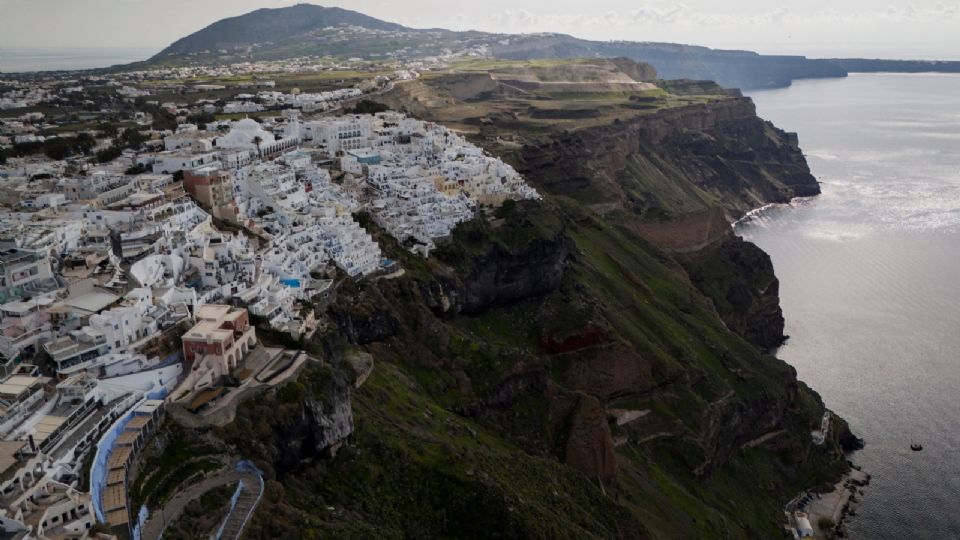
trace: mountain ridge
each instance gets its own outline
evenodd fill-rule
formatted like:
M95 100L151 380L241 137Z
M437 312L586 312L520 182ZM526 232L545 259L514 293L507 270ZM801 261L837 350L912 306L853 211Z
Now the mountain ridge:
M308 4L298 4L287 8L261 8L245 14L221 19L197 31L174 42L152 58L195 52L197 47L216 48L246 44L251 39L268 39L274 36L274 31L306 31L314 29L319 25L332 26L347 24L382 30L396 30L407 29L401 25L380 20L357 12L336 7L325 7ZM217 41L212 42L205 37L212 32L216 34ZM257 24L250 24L250 19L258 19Z
M420 29L389 22L347 9L306 4L281 8L262 8L246 14L223 19L178 40L145 62L131 65L140 66L191 63L224 63L255 60L279 60L301 56L354 57L372 59L408 59L437 55L456 50L488 54L496 58L522 60L538 58L625 57L649 63L666 79L712 80L724 86L747 89L784 87L799 79L844 77L850 72L904 71L960 72L960 62L920 60L844 59L813 59L800 55L765 55L753 51L718 49L697 45L640 41L593 41L559 33L503 34L475 31L455 31L438 28Z

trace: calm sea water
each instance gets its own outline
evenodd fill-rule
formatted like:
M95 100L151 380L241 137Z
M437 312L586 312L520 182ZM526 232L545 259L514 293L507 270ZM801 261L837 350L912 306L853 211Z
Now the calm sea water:
M772 208L738 227L740 233L770 253L781 282L781 297L790 339L779 356L797 368L800 378L821 393L828 406L851 422L852 429L866 440L866 448L853 458L874 476L865 500L849 528L855 539L960 539L960 75L869 74L840 79L799 82L788 89L752 93L760 115L787 130L797 132L813 173L822 181L823 195L788 206ZM923 444L925 451L913 453L908 447L914 440Z
M157 52L156 48L81 48L0 48L0 72L48 71L53 70L74 70L107 67L113 65L145 60Z

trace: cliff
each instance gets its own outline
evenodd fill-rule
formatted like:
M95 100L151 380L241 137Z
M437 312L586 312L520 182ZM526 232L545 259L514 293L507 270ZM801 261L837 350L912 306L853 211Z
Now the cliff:
M750 89L787 87L796 79L831 77L843 77L847 75L843 64L826 60L810 59L803 56L763 55L752 51L712 49L706 47L665 43L614 41L605 42L584 40L561 34L514 36L510 41L495 43L490 50L496 57L513 59L601 57L625 57L650 63L665 79L699 79L715 81L726 87Z
M780 346L786 338L783 333L784 319L779 303L779 283L768 255L755 245L736 237L732 236L720 244L689 255L680 259L695 286L713 301L718 313L730 329L765 351L771 351Z
M779 504L801 489L827 482L846 467L839 439L817 448L808 435L824 411L818 397L797 381L793 369L742 340L720 316L738 312L738 304L725 311L695 288L682 266L623 226L570 201L520 204L490 222L466 223L430 261L419 261L385 241L389 254L407 264L408 274L396 279L343 284L334 304L319 314L332 325L304 347L323 352L333 367L346 350L360 350L377 359L372 373L351 398L354 429L334 458L324 458L328 424L311 413L322 394L340 404L336 370L314 370L300 380L304 392L298 400L296 386L242 407L228 439L264 467L275 493L251 523L251 538L266 537L295 523L308 523L317 536L383 536L679 538L773 538L780 533ZM721 257L725 269L751 268L749 247ZM743 276L744 287L753 287L767 275ZM711 278L732 288L718 271Z
M715 92L708 84L683 83L639 97L532 95L490 91L466 100L445 90L452 81L439 78L428 85L413 83L383 99L471 129L481 117L514 135L514 140L477 137L489 149L516 164L545 198L509 205L462 225L426 260L411 254L371 223L367 228L406 272L391 279L343 280L333 301L313 306L322 329L301 346L324 358L324 367L308 370L300 379L240 408L235 422L217 434L264 469L269 489L246 534L253 538L297 535L299 529L314 537L705 538L781 538L782 504L800 490L833 482L847 467L843 451L856 441L841 422L823 446L814 445L809 432L818 427L825 407L817 395L797 380L793 368L765 352L783 338L776 277L765 253L731 235L727 220L754 206L817 191L794 138L758 118L749 99ZM597 112L589 121L545 119L529 112L531 107L580 110L590 100ZM346 357L374 358L362 387L351 391Z
M769 202L787 202L795 197L819 194L819 185L811 174L794 135L788 134L759 118L751 99L742 97L729 97L700 104L669 108L604 125L567 132L543 144L530 144L523 148L521 170L552 192L588 201L599 209L627 209L631 216L646 220L659 220L702 211L719 204L731 219L737 219L750 210Z

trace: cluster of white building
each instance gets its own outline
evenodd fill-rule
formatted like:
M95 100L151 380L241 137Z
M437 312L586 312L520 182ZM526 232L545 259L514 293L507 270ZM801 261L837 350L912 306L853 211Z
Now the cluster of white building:
M385 259L377 240L357 221L363 212L409 249L424 256L459 223L473 218L481 205L496 206L507 200L539 197L513 168L443 127L394 112L301 120L298 111L288 111L281 117L261 122L245 119L200 128L186 124L157 142L158 152L126 153L114 162L77 171L76 166L37 158L15 159L0 168L0 468L0 519L5 527L48 539L90 526L98 499L77 489L78 466L115 421L147 398L186 384L199 393L229 373L256 344L249 315L299 337L310 333L317 323L308 307L320 297L329 298L338 279L359 279L376 273L393 274L395 262ZM54 519L40 500L70 507ZM50 360L43 370L25 361L40 355ZM128 175L134 163L153 171ZM130 511L109 509L118 520Z
M378 223L399 240L413 242L417 249L426 253L435 246L435 240L447 237L457 224L473 218L477 205L497 206L507 199L535 199L540 197L509 164L489 155L457 134L438 124L416 120L394 111L373 115L357 115L304 124L303 135L331 152L342 153L341 168L345 171L363 177L370 194L367 207Z
M425 255L458 224L475 216L479 206L539 197L514 170L441 126L393 112L305 119L303 114L330 110L398 80L413 79L445 59L399 63L409 49L380 55L387 63L317 57L219 66L175 67L105 75L47 76L40 74L3 81L0 109L38 107L84 109L72 116L32 111L0 120L0 148L85 132L96 139L95 151L118 143L105 134L119 121L145 135L143 146L124 148L117 159L101 165L82 155L56 161L37 154L0 164L0 528L14 538L85 538L97 520L119 526L133 515L126 499L126 477L113 474L110 481L82 468L106 446L113 446L111 461L123 444L140 445L147 430L120 433L124 443L113 443L121 419L140 414L139 424L155 426L164 396L185 385L197 392L219 385L257 344L253 328L259 321L300 337L317 328L310 307L335 293L338 280L400 275L359 219L365 213L412 251ZM338 72L375 71L377 76L356 87L314 92L281 91L268 74ZM209 113L256 113L257 119L209 121ZM119 99L128 103L148 103L144 111L112 110L105 103ZM146 127L162 116L172 115L178 127L165 131ZM93 475L91 494L80 489L82 475ZM366 29L343 28L326 37L337 41L342 32L370 32ZM154 96L175 94L186 96L170 103ZM224 105L215 97L236 89ZM71 134L62 129L69 124L81 124ZM253 74L246 82L226 80Z
M16 210L0 214L0 230L9 241L9 275L0 282L0 302L14 302L63 289L64 279L95 278L101 287L126 292L133 286L152 288L150 298L190 298L188 304L239 301L283 329L298 325L297 306L328 285L335 268L354 279L386 268L379 245L353 216L366 211L381 227L413 251L426 255L460 223L473 218L479 205L496 206L508 199L539 198L512 167L444 127L395 112L301 120L296 110L263 123L248 119L231 122L213 131L186 124L163 139L164 151L137 154L137 164L154 169L152 174L128 175L124 164L109 164L80 176L64 176L55 168L45 182L26 181L37 171L7 167L0 174L0 188L7 187L21 199ZM115 354L113 334L92 323L88 329L74 328L70 340L98 345L88 349ZM246 229L246 233L224 233L212 225L217 219ZM157 331L150 325L133 329L135 335ZM170 309L163 301L152 300L145 306ZM19 270L18 264L39 263L38 269ZM182 288L191 288L195 294L169 293ZM141 309L133 317L142 319L145 314Z
M31 107L54 97L49 90L41 88L24 87L22 88L14 88L0 93L0 110L14 109Z
M361 97L364 93L358 88L345 88L319 92L307 92L285 93L274 91L262 91L257 94L257 98L265 107L280 107L287 106L307 112L324 111L334 108L344 101Z

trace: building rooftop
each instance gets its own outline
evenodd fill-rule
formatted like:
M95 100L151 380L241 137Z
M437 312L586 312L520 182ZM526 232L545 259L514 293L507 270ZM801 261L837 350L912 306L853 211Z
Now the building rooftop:
M123 484L126 480L126 469L116 469L108 472L106 482L106 486L111 486L117 484Z
M199 320L221 320L232 308L226 305L206 304L207 305L202 305L196 308L196 318Z
M198 323L181 337L185 340L211 340L222 341L230 339L234 333L228 329L221 329L217 322L204 320Z
M116 447L128 446L132 446L136 444L140 437L140 433L136 431L124 431L116 438L115 443Z
M111 511L108 511L106 515L107 521L112 527L127 525L129 521L128 513L125 507ZM111 486L114 487L123 487L121 486Z
M66 417L50 415L44 415L34 427L34 442L39 445L52 435L55 432L65 423L67 419Z
M20 314L27 313L42 306L48 306L53 303L53 299L49 297L44 296L29 300L21 300L8 302L0 306L0 308L4 313L15 314Z
M108 486L103 493L103 506L105 510L109 512L113 510L122 509L124 510L124 514L126 514L126 490L123 484Z
M16 456L27 444L27 441L21 440L16 440L14 441L0 441L0 476L13 467L19 462Z
M134 410L134 415L145 415L152 416L156 410L162 407L164 402L161 400L148 400Z
M151 420L151 418L147 416L134 416L126 425L124 429L131 432L138 432L144 429L148 425Z
M13 375L0 384L0 396L14 400L18 400L24 394L36 387L43 384L47 378L22 375Z
M118 446L113 448L113 449L108 460L108 470L122 469L125 470L129 459L133 451L132 447L126 446Z
M103 290L97 289L86 293L70 297L63 301L63 304L72 308L89 313L96 313L106 308L120 299L119 296Z
M0 265L8 265L17 263L23 261L30 261L35 260L38 256L32 252L15 248L2 251L0 251Z

